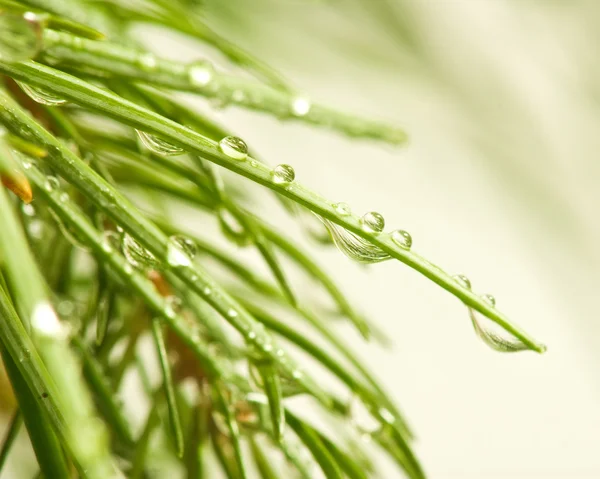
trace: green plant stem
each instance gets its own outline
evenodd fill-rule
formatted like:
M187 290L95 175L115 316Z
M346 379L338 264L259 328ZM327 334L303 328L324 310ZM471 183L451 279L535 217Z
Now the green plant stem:
M214 71L212 65L205 63L187 64L161 59L137 49L125 47L115 43L101 42L85 39L62 32L46 29L44 33L45 54L54 60L58 60L76 68L82 67L93 74L95 69L114 76L147 82L153 85L191 92L229 104L230 103L244 108L267 113L282 118L305 122L333 129L352 137L364 137L396 144L404 143L407 138L405 131L381 122L366 120L358 116L348 115L318 104L308 103L306 113L299 114L295 113L295 102L309 102L309 100L286 91L278 90L243 77ZM205 85L194 79L194 71L200 67L209 68L211 77ZM148 54L152 57L152 68L144 67L144 61L148 61Z
M290 185L281 185L273 181L270 169L263 165L249 161L238 161L230 158L221 152L215 142L183 126L125 100L111 93L72 76L33 62L8 65L0 62L0 71L19 80L28 82L81 105L102 112L127 124L162 137L226 168L272 189L304 206L314 212L377 246L390 255L414 269L454 295L468 306L484 315L521 341L532 350L540 353L545 351L545 346L537 342L526 332L510 322L506 316L472 291L461 286L449 275L413 251L401 248L392 241L390 234L375 234L364 231L357 215L340 216L335 210L333 204L296 182ZM0 118L20 124L9 111L6 100L2 99L0 105L4 104L4 112L0 112ZM155 241L141 241L153 252L159 248ZM79 177L79 182L90 183L86 178Z

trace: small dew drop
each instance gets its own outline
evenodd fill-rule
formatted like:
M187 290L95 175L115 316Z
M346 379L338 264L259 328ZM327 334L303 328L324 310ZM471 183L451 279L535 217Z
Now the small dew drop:
M60 187L60 183L58 178L53 176L48 176L44 184L44 188L48 191L53 191L59 188Z
M301 97L297 97L292 100L291 106L291 110L294 116L302 117L309 113L311 106L311 102L307 98Z
M248 334L248 339L252 340L256 339L256 333L254 331L250 331Z
M141 55L138 58L138 62L142 69L147 70L152 70L156 68L157 64L157 60L155 56L150 53L146 53Z
M197 86L203 87L208 85L212 81L215 72L213 66L208 62L203 61L199 61L189 65L188 70L188 77L189 81L192 85Z
M494 296L490 294L484 294L483 296L482 294L482 299L493 307L497 306L496 305L496 300Z
M36 211L33 205L29 204L21 203L21 209L24 215L30 217L31 217L35 216L36 212Z
M385 422L389 424L393 424L395 422L395 418L393 414L386 408L380 408L378 412L380 416Z
M272 351L273 350L273 346L270 344L268 343L264 345L263 350L263 351L268 353Z
M346 203L342 202L332 205L336 213L342 216L347 216L351 214L351 210L350 206Z
M295 180L295 172L292 166L285 164L280 164L275 167L272 171L273 182L277 184L289 184Z
M472 287L471 282L468 277L462 274L457 274L459 275L454 275L453 278L459 285L466 289L471 290Z
M136 130L139 138L142 143L146 148L154 153L165 156L170 156L179 155L183 153L183 149L168 142L154 135L138 130Z
M276 355L279 357L283 357L285 354L284 350L283 349L279 349L276 351Z
M180 235L170 236L168 241L167 254L167 261L170 266L175 267L187 267L191 266L193 257L196 252L196 245L189 239Z
M212 291L210 287L207 286L203 288L202 292L204 296L210 296L212 293Z
M69 196L68 193L64 192L61 192L59 196L59 201L64 203L68 201L69 200Z
M294 379L298 380L302 378L303 377L303 373L299 370L297 369L293 371L292 375Z
M242 161L246 159L248 155L248 149L247 145L241 138L233 136L228 136L219 141L219 147L222 153L231 158L237 160Z
M123 238L122 247L123 253L129 264L138 269L153 269L157 267L159 263L155 256L151 252L146 249L129 234L125 233Z
M377 233L381 233L385 226L385 221L382 215L376 212L367 212L361 219L361 224L363 229L368 232Z
M177 314L175 310L172 306L168 300L164 302L166 303L165 304L164 311L167 317L171 319L172 319L176 318Z
M114 231L107 230L102 233L102 248L105 252L109 253L115 249L120 249L121 235Z
M227 316L230 318L234 318L238 316L238 314L234 309L230 308L227 312Z
M412 245L412 238L410 234L406 231L402 230L396 230L391 233L391 238L394 243L402 248L406 249L410 249Z
M36 102L48 106L59 106L65 104L67 100L56 96L56 95L38 87L31 86L25 83L16 81L24 93Z

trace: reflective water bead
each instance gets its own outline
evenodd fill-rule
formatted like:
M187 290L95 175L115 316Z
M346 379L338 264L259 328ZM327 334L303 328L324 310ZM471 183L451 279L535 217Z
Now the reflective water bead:
M306 98L302 97L297 97L292 100L291 109L294 116L302 117L309 113L310 109L311 109L311 105L310 101Z
M368 212L360 219L362 227L365 231L376 233L381 233L385 226L385 221L382 215L376 212Z
M208 296L210 296L212 293L212 291L210 287L206 286L207 287L204 287L202 291L203 295Z
M464 288L470 290L471 290L472 287L471 282L468 277L462 274L457 274L459 275L454 275L453 278L456 282Z
M295 179L295 172L292 166L285 164L280 164L275 167L272 171L273 181L277 184L285 184L293 182Z
M44 301L35 305L31 318L31 324L34 330L39 334L50 337L64 339L67 335L67 330L61 323L51 305L48 302Z
M233 136L228 136L219 141L219 147L222 153L229 157L233 159L242 161L246 159L248 155L248 148L246 143L241 138Z
M212 80L215 72L213 66L208 62L203 61L199 61L189 65L188 70L188 77L191 84L197 86L205 86L209 84Z
M496 303L496 300L494 296L490 294L484 294L483 296L482 294L482 299L493 307L495 307Z
M35 21L30 21L23 15L14 14L3 11L0 14L0 61L9 62L17 62L29 60L37 54L41 46L41 32Z
M58 178L53 176L48 176L50 177L47 177L45 182L44 184L44 188L48 191L52 191L57 189L60 187L60 183Z
M141 55L138 58L138 62L141 67L146 70L151 70L157 67L157 60L155 56L150 53L146 53Z
M147 268L153 269L157 267L159 263L156 257L151 252L146 249L129 234L125 233L122 244L122 250L125 257L132 266L142 269Z
M227 316L230 318L234 318L238 316L238 314L235 310L230 308L227 312Z
M154 135L138 130L136 130L139 137L143 145L151 151L155 153L160 155L167 156L179 155L183 153L183 149L164 140Z
M36 211L33 205L29 204L21 203L21 209L24 215L31 217L36 215Z
M33 100L38 103L48 106L57 106L65 104L67 100L45 90L37 87L31 86L25 83L17 81L21 89Z
M169 237L167 248L167 261L170 266L177 267L187 267L191 266L193 257L196 252L196 247L192 241L180 235L177 235Z
M333 205L335 212L342 216L347 216L351 214L351 209L350 207L347 203L341 202Z
M407 232L403 230L396 230L391 233L391 238L394 243L401 247L405 249L410 249L412 245L412 239L411 235Z

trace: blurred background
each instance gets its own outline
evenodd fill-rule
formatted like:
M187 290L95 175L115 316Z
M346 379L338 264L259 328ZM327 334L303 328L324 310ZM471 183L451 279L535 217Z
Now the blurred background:
M391 351L363 344L352 330L340 329L397 399L418 436L415 449L432 479L511 478L600 478L600 362L598 305L600 281L600 226L597 209L600 204L600 70L598 55L600 36L600 3L596 0L204 0L207 24L281 71L315 102L405 126L411 143L400 149L365 141L352 141L330 132L232 108L218 112L219 118L271 163L293 164L297 179L332 200L349 202L355 212L374 210L384 215L388 229L402 228L413 234L413 249L451 273L466 273L477 292L495 295L499 309L549 347L543 357L529 352L511 355L497 354L476 338L463 304L417 273L395 261L363 268L333 249L304 242L360 308L383 329L395 345ZM189 60L199 57L198 45L144 26L139 33L161 55ZM301 294L311 295L311 283L301 285ZM385 479L399 477L391 464Z

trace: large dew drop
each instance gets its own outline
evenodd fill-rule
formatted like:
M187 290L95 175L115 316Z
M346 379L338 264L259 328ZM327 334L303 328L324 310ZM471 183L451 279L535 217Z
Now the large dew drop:
M219 147L220 151L230 158L237 160L242 161L246 159L248 155L248 148L246 143L240 138L233 136L228 136L219 141Z
M363 229L368 232L375 233L381 233L385 226L385 221L382 215L376 212L368 212L362 217L360 221Z
M412 244L412 239L411 235L407 232L403 230L396 230L391 233L391 238L394 243L404 249L410 250Z
M334 223L327 219L320 217L321 220L327 228L336 247L348 257L358 262L370 264L384 261L390 259L390 255L379 247L359 236Z
M58 97L52 93L40 88L31 86L25 83L16 81L20 87L30 98L38 103L48 106L59 106L64 104L68 101L66 99Z
M275 167L272 171L272 175L274 183L279 184L287 184L292 183L295 179L295 172L292 166L285 164L280 164Z
M154 153L165 156L169 156L180 155L185 151L183 149L168 142L154 135L138 130L136 130L141 141L146 148Z
M160 264L156 257L151 252L146 249L131 236L125 232L122 243L122 250L125 257L132 266L139 269L156 269Z
M4 12L0 12L0 61L7 62L16 62L25 61L35 57L41 46L41 31L35 21L28 20L25 16Z
M190 239L180 235L174 235L169 238L167 252L167 261L170 266L175 267L188 267L192 265L192 260L196 253L196 245Z
M516 352L530 349L529 347L517 338L512 338L508 339L501 336L492 330L492 325L485 327L482 325L482 321L490 321L486 319L477 317L477 313L472 308L468 308L470 318L476 334L491 348L500 352Z

